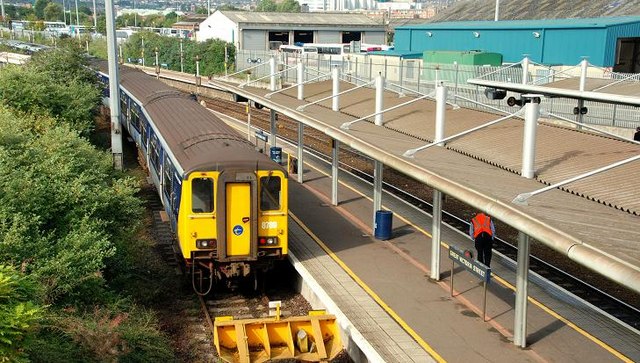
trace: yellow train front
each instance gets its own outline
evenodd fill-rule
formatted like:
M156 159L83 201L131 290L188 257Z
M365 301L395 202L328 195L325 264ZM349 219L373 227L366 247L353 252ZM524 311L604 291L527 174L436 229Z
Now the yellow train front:
M200 293L208 293L217 282L225 282L230 285L242 280L252 279L256 284L260 274L273 266L274 261L283 259L288 253L287 223L288 201L288 176L285 168L258 151L246 138L188 96L139 71L121 68L120 120L139 150L139 160L148 169L150 181L155 185L176 238L177 249L191 273L195 290ZM109 78L104 71L98 74L104 84Z
M182 184L182 196L178 215L177 236L182 256L190 267L195 291L207 293L214 281L224 281L230 284L251 277L256 284L259 274L271 268L274 261L282 259L287 253L287 183L288 179L285 171L278 168L251 170L251 164L226 166L216 171L197 171L190 173Z

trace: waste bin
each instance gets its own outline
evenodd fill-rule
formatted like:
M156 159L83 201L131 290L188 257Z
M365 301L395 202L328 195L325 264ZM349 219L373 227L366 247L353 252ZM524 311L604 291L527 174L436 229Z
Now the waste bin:
M271 147L270 150L270 158L277 163L280 164L282 163L282 148L280 147Z
M377 210L375 217L374 238L382 240L387 240L391 238L392 230L392 218L393 214L391 211L381 210Z

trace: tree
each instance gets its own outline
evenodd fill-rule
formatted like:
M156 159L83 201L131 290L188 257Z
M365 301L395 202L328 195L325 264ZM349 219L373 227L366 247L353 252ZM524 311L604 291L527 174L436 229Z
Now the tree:
M86 5L80 5L78 9L79 13L84 14L90 16L94 13L93 12L91 8L90 8Z
M116 27L121 27L134 26L134 25L136 21L136 15L132 13L125 13L116 18ZM140 24L140 19L138 19L138 23Z
M165 18L162 14L151 14L144 17L142 22L143 26L148 27L161 27L164 22ZM138 23L140 24L140 19L138 19Z
M57 3L53 2L49 2L51 3L48 3L44 10L44 19L47 21L62 21L63 19L63 10L61 5Z
M166 28L171 28L173 24L174 24L177 22L178 18L178 16L176 12L171 12L167 14L163 17L165 18L163 23L162 26Z
M17 16L13 19L27 19L31 17L35 18L35 13L33 8L29 8L23 7L22 6L17 8Z
M225 11L239 11L242 9L240 9L235 6L231 4L224 4L217 8L217 10Z
M277 9L278 7L277 11L282 12L300 12L301 7L297 0L284 0L282 3L278 4Z
M260 0L256 7L256 11L261 12L274 12L277 10L277 6L274 0Z
M35 3L34 8L35 14L38 19L44 19L44 10L49 2L48 0L36 0Z
M80 53L64 49L59 49L54 51L40 52L33 56L32 60L27 67L9 69L5 72L0 73L0 100L14 109L29 113L42 113L61 118L71 127L81 133L88 134L93 128L93 116L100 99L100 92L94 85L95 76L83 67L86 62ZM59 82L50 82L54 79Z
M106 35L106 17L104 14L100 14L97 19L97 32L102 33L100 34Z

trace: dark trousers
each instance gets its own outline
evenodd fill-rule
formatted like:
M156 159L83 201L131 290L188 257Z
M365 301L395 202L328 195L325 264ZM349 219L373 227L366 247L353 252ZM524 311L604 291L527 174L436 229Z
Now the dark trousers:
M483 232L475 238L475 247L477 251L477 260L487 266L490 267L491 260L492 256L492 252L493 238L487 233Z

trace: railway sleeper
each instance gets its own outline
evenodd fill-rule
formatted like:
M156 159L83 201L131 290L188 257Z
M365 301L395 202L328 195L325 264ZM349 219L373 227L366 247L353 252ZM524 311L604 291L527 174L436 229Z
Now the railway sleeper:
M279 314L274 317L255 319L236 320L230 316L216 317L214 323L214 343L220 358L226 362L252 363L263 362L281 359L294 359L307 362L316 362L334 359L343 349L340 337L339 328L334 315L328 315L322 310L310 311L308 316L292 317L281 319Z

